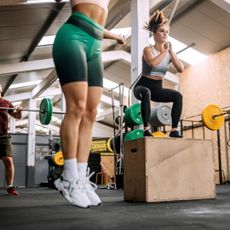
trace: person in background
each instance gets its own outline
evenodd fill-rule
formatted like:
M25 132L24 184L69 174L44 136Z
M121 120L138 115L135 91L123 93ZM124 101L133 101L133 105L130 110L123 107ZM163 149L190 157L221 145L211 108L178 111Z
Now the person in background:
M124 44L125 40L123 36L115 34L104 28L108 13L108 8L109 0L70 0L72 11L71 15L67 21L63 24L57 33L53 47L53 57L56 70L66 103L66 112L60 128L61 147L64 158L64 168L63 173L60 178L55 181L55 185L58 191L71 203L79 207L84 208L101 204L101 200L95 191L96 185L91 182L89 178L88 161L92 139L92 130L101 96L103 92L103 64L101 58L102 42L103 38L112 39L116 40L120 44Z
M2 161L5 167L5 175L7 190L7 194L14 196L18 196L19 194L16 189L14 185L13 187L15 169L14 165L12 149L11 137L8 133L8 114L14 118L16 119L20 119L22 115L21 111L24 108L20 107L14 108L13 104L9 101L4 99L2 96L2 87L0 83L0 107L3 108L12 108L10 109L0 109L0 158Z
M163 88L162 83L171 62L176 69L180 74L184 69L183 63L179 60L177 56L173 51L171 43L167 41L169 32L169 26L163 12L157 11L150 19L145 28L152 33L155 43L156 44L145 47L143 51L142 62L142 76L137 82L134 87L134 96L139 100L141 100L141 111L144 127L144 136L152 136L149 125L149 121L151 112L151 108L150 101L159 102L173 102L171 115L172 119L172 125L171 130L169 134L170 137L181 137L177 129L181 114L182 108L182 97L181 93L175 90Z

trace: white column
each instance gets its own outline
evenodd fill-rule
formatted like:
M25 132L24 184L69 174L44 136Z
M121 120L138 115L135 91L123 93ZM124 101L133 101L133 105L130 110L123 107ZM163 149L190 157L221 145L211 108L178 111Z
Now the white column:
M35 112L32 112L28 113L28 135L27 154L27 161L26 184L28 186L32 186L34 185L35 167L35 144L36 132L35 128L36 120L36 114ZM29 102L28 109L31 110L35 110L36 108L36 100L34 99L30 99Z
M146 22L148 22L149 18L149 0L132 0L131 3L131 23L132 28L131 45L131 61L132 59L131 66L131 83L133 83L137 78L141 72L142 70L142 56L143 50L145 46L149 45L149 35L148 31L144 30L143 28ZM135 99L133 98L131 99L132 103L133 103Z

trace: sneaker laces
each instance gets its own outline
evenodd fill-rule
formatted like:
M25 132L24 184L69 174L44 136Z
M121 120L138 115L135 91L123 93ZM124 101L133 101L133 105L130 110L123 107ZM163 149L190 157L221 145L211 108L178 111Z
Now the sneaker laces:
M88 184L90 188L94 189L95 191L97 189L97 185L90 180L90 178L96 173L94 171L90 173L90 168L89 167L87 168L86 177L81 179L83 180L85 185L87 185Z

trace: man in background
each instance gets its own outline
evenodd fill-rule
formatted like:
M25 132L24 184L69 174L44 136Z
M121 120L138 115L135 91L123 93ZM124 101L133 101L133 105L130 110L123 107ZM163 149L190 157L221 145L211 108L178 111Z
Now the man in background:
M6 186L7 192L9 195L16 196L20 194L18 193L13 185L15 168L14 167L13 155L12 150L11 136L8 133L8 114L14 118L19 119L21 118L22 114L21 112L23 108L19 107L15 108L11 102L7 100L5 100L2 96L2 87L0 83L0 158L2 161L5 167L5 172Z

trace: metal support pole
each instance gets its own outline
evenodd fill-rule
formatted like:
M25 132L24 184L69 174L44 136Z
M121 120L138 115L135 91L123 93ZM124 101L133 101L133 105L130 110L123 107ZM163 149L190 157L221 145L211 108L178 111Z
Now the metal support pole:
M123 109L124 105L123 105L124 89L124 84L120 84L119 89L119 93L120 109L120 122L119 126L120 130L120 159L118 169L118 173L120 176L123 172Z
M219 171L219 180L221 185L223 181L222 178L222 168L221 153L221 147L220 136L220 132L221 131L217 130L217 137L218 151L218 157Z
M227 181L229 184L229 178L230 180L229 175L230 177L229 168L229 162L228 147L227 140L229 139L230 133L230 131L228 135L227 133L227 123L226 119L224 123L225 139L225 148L226 158L227 174ZM230 123L228 122L229 132L230 130Z

